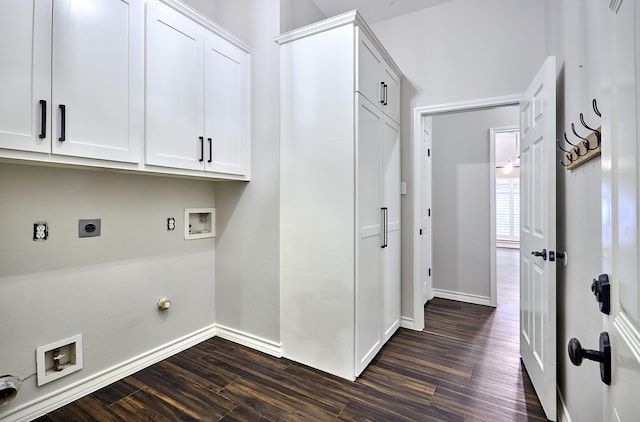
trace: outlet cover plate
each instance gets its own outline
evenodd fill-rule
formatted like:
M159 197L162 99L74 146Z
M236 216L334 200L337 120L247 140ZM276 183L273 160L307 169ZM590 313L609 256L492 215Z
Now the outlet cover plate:
M78 234L80 238L91 237L96 237L101 235L101 219L80 219L78 226Z
M36 241L42 241L47 240L48 236L48 226L47 222L43 221L40 221L33 224L33 240Z

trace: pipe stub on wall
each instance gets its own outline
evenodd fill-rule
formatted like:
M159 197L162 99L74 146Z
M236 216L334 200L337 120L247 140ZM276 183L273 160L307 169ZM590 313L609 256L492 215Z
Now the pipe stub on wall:
M9 375L0 376L0 406L4 405L13 399L17 394L20 388L20 381L17 377Z

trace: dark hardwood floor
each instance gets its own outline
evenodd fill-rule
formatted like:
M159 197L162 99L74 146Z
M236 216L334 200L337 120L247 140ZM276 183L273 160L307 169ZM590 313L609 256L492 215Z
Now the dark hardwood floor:
M350 382L309 368L286 359L277 359L215 337L40 418L39 422L66 421L311 421L522 421L546 419L530 382L519 361L518 348L518 258L513 251L498 250L499 282L498 291L499 305L497 309L436 298L425 307L426 328L420 333L400 328L356 382Z

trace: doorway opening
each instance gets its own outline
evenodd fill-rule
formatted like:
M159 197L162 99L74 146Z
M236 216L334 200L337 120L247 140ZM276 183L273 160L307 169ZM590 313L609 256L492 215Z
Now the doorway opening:
M430 132L431 154L433 159L440 159L436 155L437 133L431 118L454 113L489 110L509 106L518 106L522 95L512 95L464 102L414 108L413 194L414 198L413 223L415 229L412 234L413 241L414 329L421 330L424 326L424 299L436 296L497 307L497 253L496 222L494 209L486 213L486 217L477 217L477 226L472 224L464 230L488 229L485 244L479 248L489 252L489 275L483 279L490 284L488 294L486 284L482 294L452 294L446 289L439 288L438 272L435 266L434 255L438 249L442 236L438 236L438 241L434 241L429 253L425 253L424 234L435 240L431 220L425 221L425 215L423 211L425 191L431 194L435 205L434 181L429 177L425 177L424 168L425 144L424 140L425 126ZM483 177L487 181L485 201L494 204L495 200L488 200L490 191L495 192L495 164L489 163L488 153L483 165L462 165L458 167L459 173L467 176L478 171L481 166L487 169ZM441 268L470 268L468 264L462 261L468 257L452 256L458 262L447 265L437 260ZM425 292L425 271L431 270L430 292ZM492 125L485 126L485 146L489 149L489 131ZM467 213L475 211L456 206L451 212ZM458 200L465 199L465 195L458 192L451 192ZM433 164L429 170L443 178ZM456 280L468 279L472 277L457 277ZM437 210L432 207L430 218ZM431 182L430 189L423 184ZM516 272L516 280L519 280L519 272ZM458 233L450 233L451 238ZM513 272L513 266L507 267Z
M520 218L520 126L490 128L491 164L495 170L490 177L493 182L492 197L492 211L495 221L495 256L496 274L495 278L496 288L495 306L507 306L512 307L519 302L519 254Z

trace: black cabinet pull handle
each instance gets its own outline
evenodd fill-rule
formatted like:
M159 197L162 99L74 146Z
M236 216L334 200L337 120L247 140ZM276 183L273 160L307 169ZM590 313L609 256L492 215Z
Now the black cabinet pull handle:
M206 161L209 163L213 162L212 161L212 138L206 138L208 139L209 149L209 159Z
M60 104L59 107L61 114L61 124L59 142L64 142L66 138L66 111L66 107L64 104Z
M382 218L382 243L381 248L385 248L388 247L388 209L387 207L383 207L381 208Z
M384 84L384 100L383 105L385 105L385 107L388 103L388 86L385 82Z
M388 208L385 207L384 209L385 213L385 248L388 247Z
M40 100L39 103L41 107L41 129L40 131L39 138L42 139L46 138L46 108L47 110L46 101L44 100Z
M383 80L381 83L380 81L380 103L384 105L385 101L385 84Z
M204 137L200 136L199 138L200 144L200 155L199 162L203 162L204 160Z

